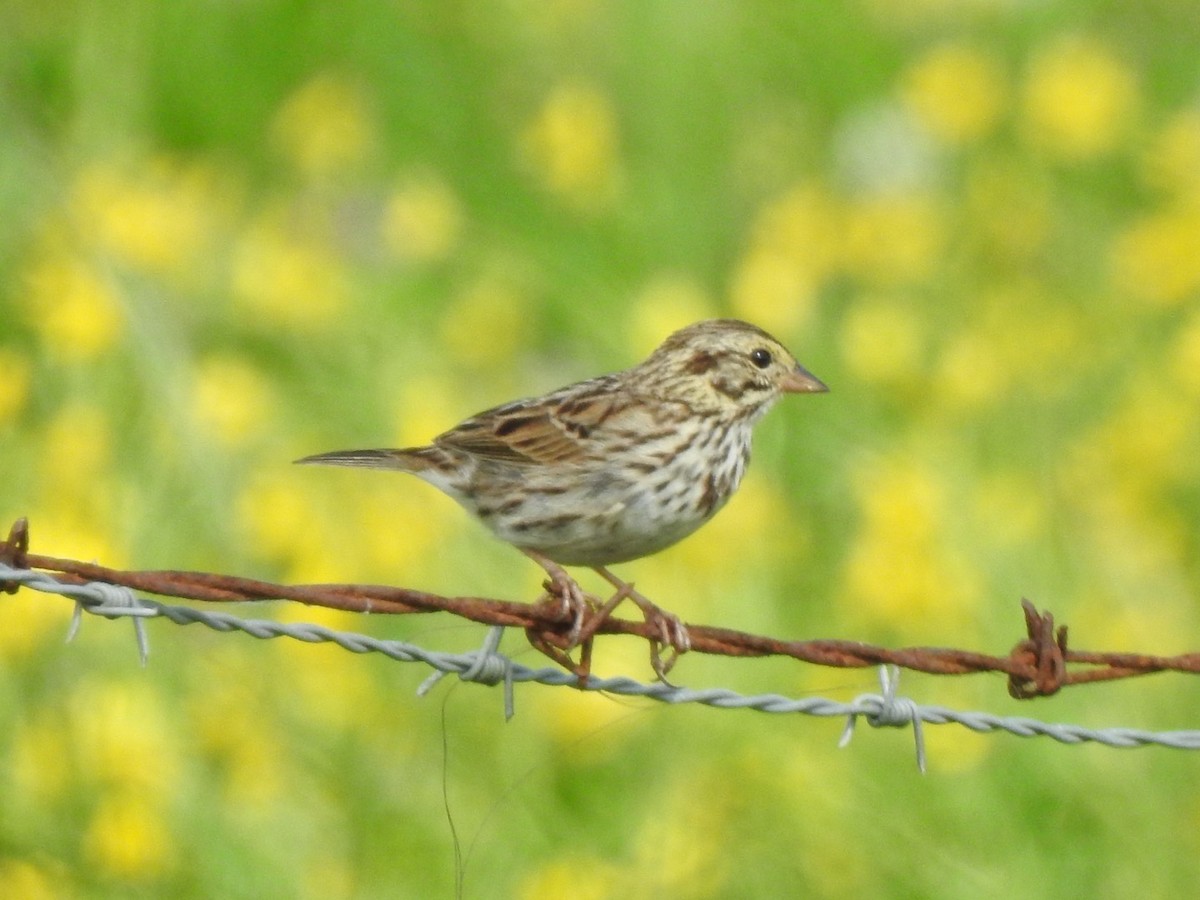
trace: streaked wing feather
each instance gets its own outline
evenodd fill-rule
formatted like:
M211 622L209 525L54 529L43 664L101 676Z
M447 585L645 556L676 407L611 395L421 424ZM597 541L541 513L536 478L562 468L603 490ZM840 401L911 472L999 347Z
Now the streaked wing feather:
M599 383L588 382L535 401L526 401L505 405L473 417L435 440L436 445L460 450L485 459L532 465L585 462L593 457L595 445L591 433L622 406L622 395L605 382Z

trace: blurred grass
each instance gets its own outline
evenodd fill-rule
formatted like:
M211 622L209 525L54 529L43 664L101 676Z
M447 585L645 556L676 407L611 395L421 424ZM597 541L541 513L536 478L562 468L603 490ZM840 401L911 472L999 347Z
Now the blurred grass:
M1169 653L1196 649L1200 434L1200 106L1195 9L1183 2L821 4L547 3L7 3L0 83L0 428L6 450L0 505L31 520L35 550L123 566L205 568L275 578L386 581L446 592L532 597L538 574L419 481L289 468L289 459L333 446L421 442L479 408L635 362L676 325L731 313L772 329L835 390L829 397L783 403L760 429L753 473L732 505L694 539L626 569L653 598L688 618L779 634L1005 649L1017 636L1021 595L1053 609L1081 646ZM460 687L446 693L447 793L460 835L476 836L467 871L468 896L778 896L780 885L813 896L1184 896L1193 885L1200 811L1186 754L1077 748L930 729L931 776L915 775L908 735L870 733L836 753L837 724L670 708L527 688L506 727L494 692ZM423 673L330 650L153 627L151 668L139 671L125 627L88 622L78 643L62 648L67 609L25 594L3 600L0 636L0 896L432 896L451 892L454 860L442 802L442 701L412 697ZM906 677L901 688L921 701L1107 726L1191 728L1196 688L1180 676L1083 689L1028 706L1005 700L999 681ZM681 682L848 697L874 687L873 674L686 658ZM326 614L331 624L462 650L481 639L476 628L443 621L363 621ZM601 645L600 670L648 674L640 646Z

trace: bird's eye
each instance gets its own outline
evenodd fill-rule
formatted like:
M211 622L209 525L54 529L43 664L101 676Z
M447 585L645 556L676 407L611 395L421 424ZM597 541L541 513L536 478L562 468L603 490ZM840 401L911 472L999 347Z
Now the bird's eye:
M763 348L754 349L750 354L750 359L758 368L763 369L767 368L772 363L772 355L767 349Z

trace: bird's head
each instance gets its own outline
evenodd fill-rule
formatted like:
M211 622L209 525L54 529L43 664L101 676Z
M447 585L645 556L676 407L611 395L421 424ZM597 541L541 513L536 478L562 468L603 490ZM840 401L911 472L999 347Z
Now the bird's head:
M826 385L802 367L781 343L758 327L738 320L720 319L703 321L686 327L670 335L639 368L646 383L654 383L656 392L664 398L686 402L697 410L734 418L761 416L784 393L811 393L828 391Z

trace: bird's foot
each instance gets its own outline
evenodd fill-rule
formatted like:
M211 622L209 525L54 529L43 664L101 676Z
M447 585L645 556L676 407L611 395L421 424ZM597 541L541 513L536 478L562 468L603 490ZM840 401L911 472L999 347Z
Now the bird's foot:
M636 603L643 613L644 620L657 635L650 638L652 667L659 680L666 684L670 684L666 677L681 655L691 649L691 640L686 625L675 615L661 608L634 589L633 584L625 582L601 566L594 570L615 588L616 592L591 620L582 635L588 640L599 626L623 600L629 599ZM670 648L670 652L664 659L663 648Z
M562 618L570 622L570 627L564 632L527 628L526 632L532 646L579 677L579 687L585 687L590 673L593 627L584 628L589 614L597 605L596 599L586 593L562 567L548 558L534 551L523 549L524 553L540 565L550 578L543 584L546 591L541 602L556 605ZM579 663L572 659L569 652L580 646Z
M595 571L615 588L616 592L602 605L591 595L586 593L561 566L536 551L523 549L524 553L540 565L550 578L544 585L546 593L542 602L559 604L561 617L570 621L570 627L566 632L546 630L527 629L527 636L535 648L579 677L581 687L585 686L590 673L592 643L594 636L622 601L629 599L638 605L651 632L649 636L652 668L659 680L670 685L666 677L683 653L691 649L691 639L686 625L675 615L659 607L636 590L633 585L622 580L603 567L595 567ZM580 648L580 658L577 664L569 654L576 647Z
M570 627L565 636L567 651L580 644L585 619L593 604L591 599L571 576L558 564L543 555L524 549L525 554L539 564L550 578L544 585L547 600L559 602L562 617L570 621Z

